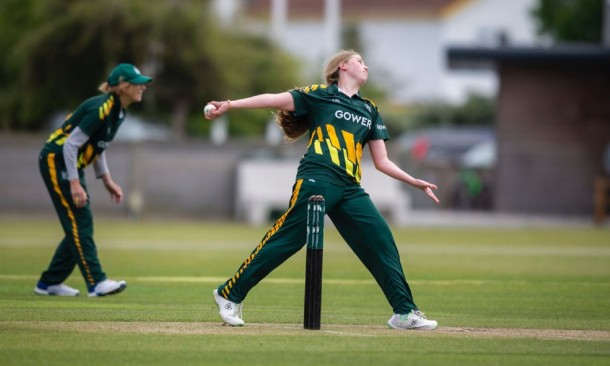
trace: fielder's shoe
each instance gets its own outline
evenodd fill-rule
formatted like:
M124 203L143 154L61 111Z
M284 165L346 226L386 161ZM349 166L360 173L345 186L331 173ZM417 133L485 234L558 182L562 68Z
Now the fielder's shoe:
M107 279L100 282L95 285L89 292L88 297L96 297L117 294L123 291L127 286L127 282L122 280L118 281Z
M407 314L395 314L388 320L387 324L388 328L392 329L409 330L407 329L420 330L434 330L438 325L437 321L433 320L428 320L422 312L418 310L413 310Z
M242 318L242 304L237 304L226 299L218 294L218 290L216 288L213 292L215 301L219 307L219 313L222 320L227 324L233 326L242 326L245 324Z
M80 291L66 285L62 283L53 285L48 285L41 281L39 281L35 287L34 292L39 295L54 296L78 296Z

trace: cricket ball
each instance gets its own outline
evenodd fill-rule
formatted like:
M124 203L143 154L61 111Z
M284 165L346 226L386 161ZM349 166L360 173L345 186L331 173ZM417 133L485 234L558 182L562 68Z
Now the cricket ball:
M204 113L206 116L210 114L209 113L215 110L216 110L216 108L215 106L211 104L207 104L204 108Z

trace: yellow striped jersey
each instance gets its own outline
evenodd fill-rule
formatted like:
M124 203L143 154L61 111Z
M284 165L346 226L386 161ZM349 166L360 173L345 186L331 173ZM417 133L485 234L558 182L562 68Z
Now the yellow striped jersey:
M314 85L290 91L293 97L295 105L294 114L298 117L306 116L309 122L309 142L306 153L301 160L297 174L297 178L315 178L340 184L353 183L360 183L362 173L361 164L363 149L367 141L377 139L388 140L389 136L386 128L375 104L369 100L363 98L358 94L350 97L340 91L336 85Z
M76 110L68 116L62 126L52 133L48 139L43 149L44 153L54 152L58 156L63 155L63 145L70 134L77 126L90 137L81 147L78 152L77 161L77 167L81 169L86 167L95 161L99 156L108 146L115 136L126 115L125 110L121 108L119 99L116 95L110 94L103 94L88 99L78 106Z

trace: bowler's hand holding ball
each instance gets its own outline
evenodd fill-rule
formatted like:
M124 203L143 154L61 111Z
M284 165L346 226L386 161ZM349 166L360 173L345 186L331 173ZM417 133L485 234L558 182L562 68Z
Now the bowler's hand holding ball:
M211 104L207 104L204 108L204 115L207 117L209 117L210 113L215 110L216 110L216 108L215 106Z

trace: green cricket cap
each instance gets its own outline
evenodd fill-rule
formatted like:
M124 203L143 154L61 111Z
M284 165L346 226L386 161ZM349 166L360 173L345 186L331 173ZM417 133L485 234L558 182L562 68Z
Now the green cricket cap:
M138 68L131 64L126 63L122 63L115 67L111 72L109 76L107 81L109 86L115 86L124 81L133 84L145 84L151 82L153 79L150 77L142 75Z

